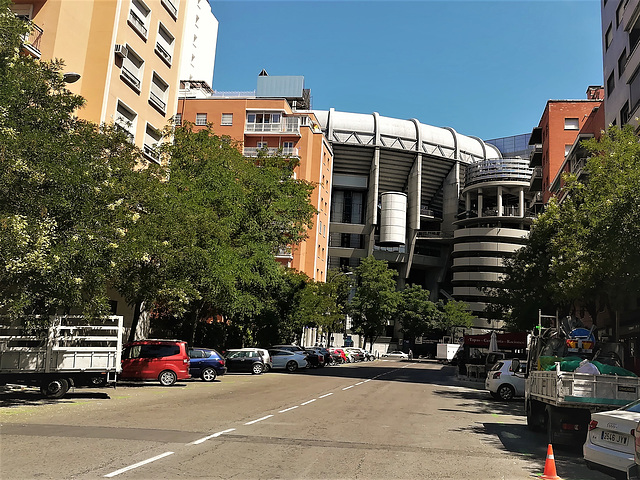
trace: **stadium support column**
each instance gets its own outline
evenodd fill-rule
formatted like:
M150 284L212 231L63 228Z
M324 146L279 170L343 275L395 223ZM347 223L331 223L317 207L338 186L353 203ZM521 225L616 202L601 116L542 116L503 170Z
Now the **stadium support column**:
M521 187L519 190L519 217L524 217L525 215L525 204L524 193L524 189Z
M453 223L457 218L460 195L460 165L458 161L456 161L443 183L443 220L442 229L443 233L453 233L454 227Z
M421 192L422 176L422 154L418 153L409 175L408 182L408 199L407 238L406 242L408 255L407 260L402 266L402 270L399 275L404 279L408 278L413 258L417 235L420 225Z
M378 208L379 169L380 157L380 147L375 147L369 176L367 202L366 221L368 232L368 236L367 255L372 255L373 253L375 242L375 227L378 222L377 214Z

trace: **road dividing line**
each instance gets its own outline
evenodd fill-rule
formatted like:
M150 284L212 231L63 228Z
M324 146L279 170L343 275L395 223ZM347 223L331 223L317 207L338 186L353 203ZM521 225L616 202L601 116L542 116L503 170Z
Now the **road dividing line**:
M204 442L212 438L218 437L219 436L225 433L227 433L236 430L233 428L231 428L226 430L219 432L213 434L195 441L190 444L192 445L196 445Z
M373 379L368 379L363 382L364 383L366 383L371 381Z
M359 385L363 384L364 382L365 381L360 381L362 382L359 382L355 384L356 386Z
M250 425L264 420L274 416L275 415L268 415L263 417L262 417L258 419L245 423L244 425Z
M352 385L344 388L342 388L343 392L345 390L347 390L354 387L356 385Z
M110 478L125 472L139 467L173 454L174 452L169 451L157 456L137 463L105 475L103 476Z
M291 410L298 408L300 407L298 406L297 405L292 407L279 411L279 413L284 413Z
M300 404L302 406L309 404L316 401L318 399L313 399L311 400L310 400Z
M334 394L332 393L334 392L332 392L330 393L329 393L322 395L317 398L321 398L319 399L327 397Z

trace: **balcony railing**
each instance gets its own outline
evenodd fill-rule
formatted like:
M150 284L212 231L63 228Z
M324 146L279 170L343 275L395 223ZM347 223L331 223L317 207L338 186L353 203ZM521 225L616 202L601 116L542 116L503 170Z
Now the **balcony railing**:
M514 159L504 158L492 159L484 160L468 166L466 174L466 182L467 186L479 183L493 181L508 181L529 182L531 178L532 170L529 166L529 160L517 158Z
M145 143L143 149L145 155L155 162L158 163L160 158L158 153L154 148L150 146Z
M43 33L43 29L34 23L26 16L19 15L18 17L25 21L29 26L29 32L23 36L22 40L22 44L23 48L28 54L37 59L40 59L41 55L40 48L40 44Z
M149 101L163 112L163 113L166 112L166 102L163 101L158 95L153 92L150 92L150 96Z
M166 63L171 64L172 57L170 53L159 43L156 43L155 48L156 53L163 59Z
M253 132L266 133L286 133L299 134L300 129L298 124L268 123L246 123L245 132L249 133Z
M129 15L128 21L132 26L135 29L142 35L146 38L148 34L148 30L143 20L132 10L130 10Z
M293 256L291 247L282 247L280 248L279 248L276 254L276 258L285 258L291 260L293 259Z
M171 0L161 0L162 5L165 7L175 20L177 16L178 11Z
M124 66L121 69L121 78L127 82L139 92L141 83L137 76L132 72Z
M134 135L130 130L131 126L129 123L122 118L120 117L116 119L114 123L115 127L121 131L126 135L129 142L134 143L135 136Z
M453 238L453 235L454 234L440 231L418 231L415 238L422 239L440 239Z
M299 152L298 148L273 148L269 147L266 151L267 155L273 156L274 155L281 155L285 157L299 157ZM252 147L243 147L243 155L247 157L257 157L259 152L264 151L264 148Z

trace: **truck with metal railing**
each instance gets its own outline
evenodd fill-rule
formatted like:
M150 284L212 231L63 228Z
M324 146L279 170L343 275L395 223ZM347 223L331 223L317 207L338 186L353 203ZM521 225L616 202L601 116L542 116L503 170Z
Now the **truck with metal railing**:
M79 316L58 316L46 317L34 316L15 319L0 316L0 385L14 384L39 387L43 395L49 398L61 398L70 388L81 387L98 387L115 386L117 375L121 369L121 359L123 324L123 316L111 316L94 319L89 319Z
M525 406L528 427L533 430L546 430L549 444L582 445L585 441L592 412L612 410L640 398L640 378L622 368L622 346L617 343L599 342L592 330L578 327L568 318L561 321L556 319L552 327L544 328L540 325L534 329L529 341L525 386Z

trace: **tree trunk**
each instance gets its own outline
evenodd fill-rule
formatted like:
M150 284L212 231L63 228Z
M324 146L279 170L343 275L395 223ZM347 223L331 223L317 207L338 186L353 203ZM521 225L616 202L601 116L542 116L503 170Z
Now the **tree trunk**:
M132 322L131 327L129 334L128 342L132 342L135 341L135 336L140 317L141 313L141 309L142 301L136 301L134 305L134 310Z

